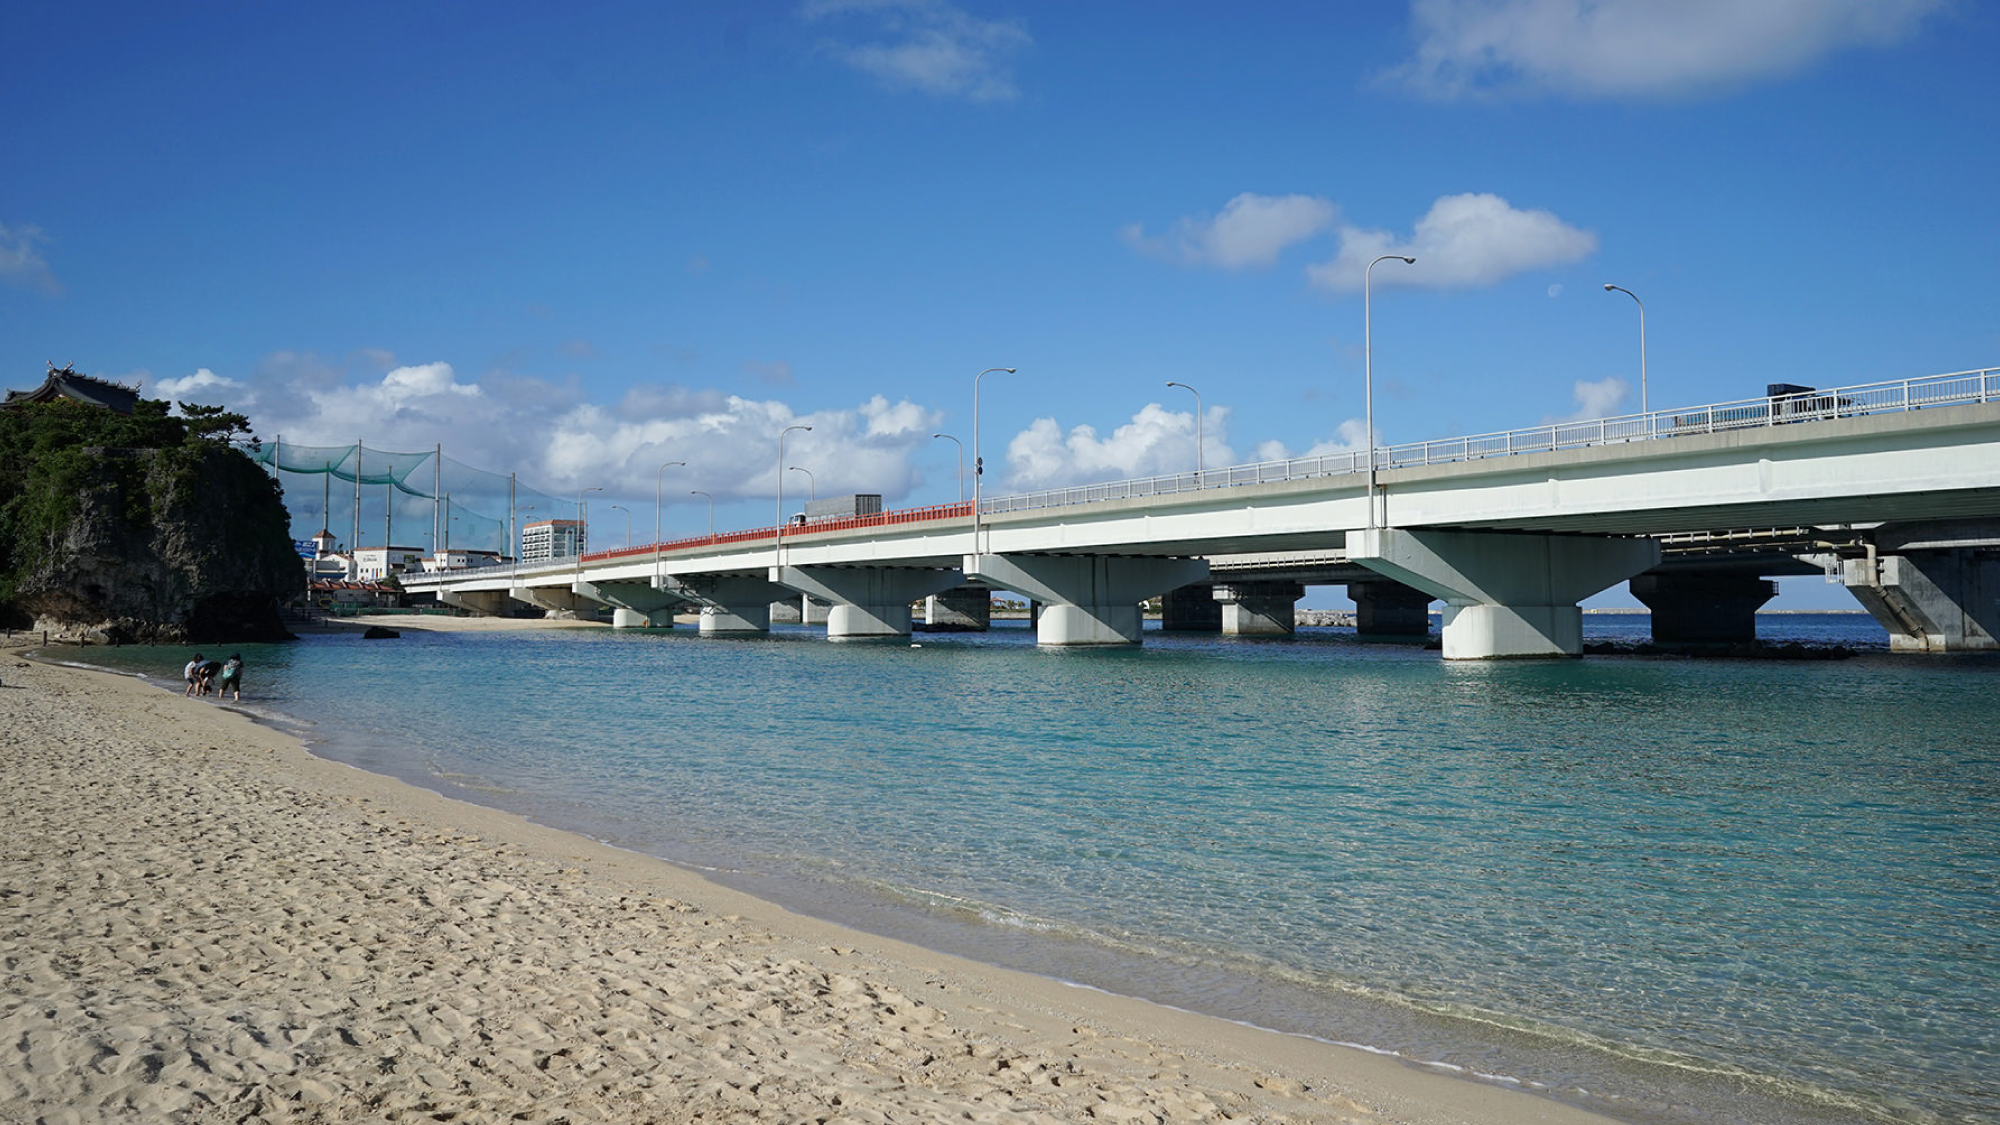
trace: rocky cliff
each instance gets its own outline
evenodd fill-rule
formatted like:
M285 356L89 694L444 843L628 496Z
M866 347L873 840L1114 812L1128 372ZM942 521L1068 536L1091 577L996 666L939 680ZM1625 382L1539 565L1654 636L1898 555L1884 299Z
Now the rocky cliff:
M64 636L122 643L205 643L286 638L277 607L304 590L304 573L289 536L279 486L240 451L164 416L165 403L151 419L99 419L78 414L91 408L65 404L5 413L12 415L59 409L68 416L10 417L0 428L0 439L20 438L16 448L0 451L0 611L11 623ZM154 447L83 444L89 437L135 437Z

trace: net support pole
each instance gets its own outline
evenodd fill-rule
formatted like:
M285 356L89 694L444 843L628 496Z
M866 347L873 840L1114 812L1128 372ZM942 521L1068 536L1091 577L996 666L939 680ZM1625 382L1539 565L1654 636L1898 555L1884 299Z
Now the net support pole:
M358 438L355 448L355 508L353 518L353 537L349 547L350 563L354 572L353 577L358 580L358 552L361 548L362 488L363 467L362 460L364 446Z
M440 505L440 498L442 494L441 479L442 467L441 442L434 449L433 527L432 544L434 557L440 552L441 535L440 526L442 516Z

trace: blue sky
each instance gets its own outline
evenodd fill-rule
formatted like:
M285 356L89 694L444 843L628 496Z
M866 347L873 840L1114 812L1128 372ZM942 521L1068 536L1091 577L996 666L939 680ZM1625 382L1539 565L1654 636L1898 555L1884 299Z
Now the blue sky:
M1425 0L1405 5L816 1L800 4L13 5L0 27L15 49L0 80L0 352L11 388L34 385L49 359L172 397L243 409L267 438L445 452L563 494L591 485L651 521L657 466L670 459L668 534L703 531L709 490L723 527L772 519L778 429L804 421L786 448L821 493L880 491L893 507L956 499L956 448L932 433L971 438L973 376L988 366L979 408L989 487L1010 490L1191 468L1195 398L1168 380L1200 389L1209 465L1348 447L1363 440L1363 311L1354 262L1392 248L1420 259L1374 270L1376 428L1391 443L1638 409L1638 310L1610 281L1647 302L1649 401L1656 408L1749 397L1776 380L1830 387L2000 364L2000 227L1993 198L2000 127L2000 7L1940 0Z

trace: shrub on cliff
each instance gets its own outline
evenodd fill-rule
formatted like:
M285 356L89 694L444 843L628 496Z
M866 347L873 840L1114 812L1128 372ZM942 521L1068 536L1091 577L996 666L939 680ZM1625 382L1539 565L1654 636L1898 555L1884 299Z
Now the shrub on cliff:
M71 401L23 404L0 410L0 612L14 624L128 641L196 642L282 638L276 607L303 590L304 574L291 542L279 485L227 440L249 429L242 415L184 402L176 418L166 402L141 399L130 415Z

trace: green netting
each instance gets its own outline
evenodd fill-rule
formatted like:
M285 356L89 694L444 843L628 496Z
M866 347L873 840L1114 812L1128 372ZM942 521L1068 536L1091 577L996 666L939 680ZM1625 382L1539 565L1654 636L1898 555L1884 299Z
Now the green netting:
M316 446L285 442L282 438L245 451L255 460L269 467L283 487L294 540L305 541L323 530L334 534L343 549L385 546L419 548L430 554L439 548L483 550L516 555L521 525L545 519L578 519L578 503L519 484L510 475L477 468L430 450L416 453L379 450L364 445Z

